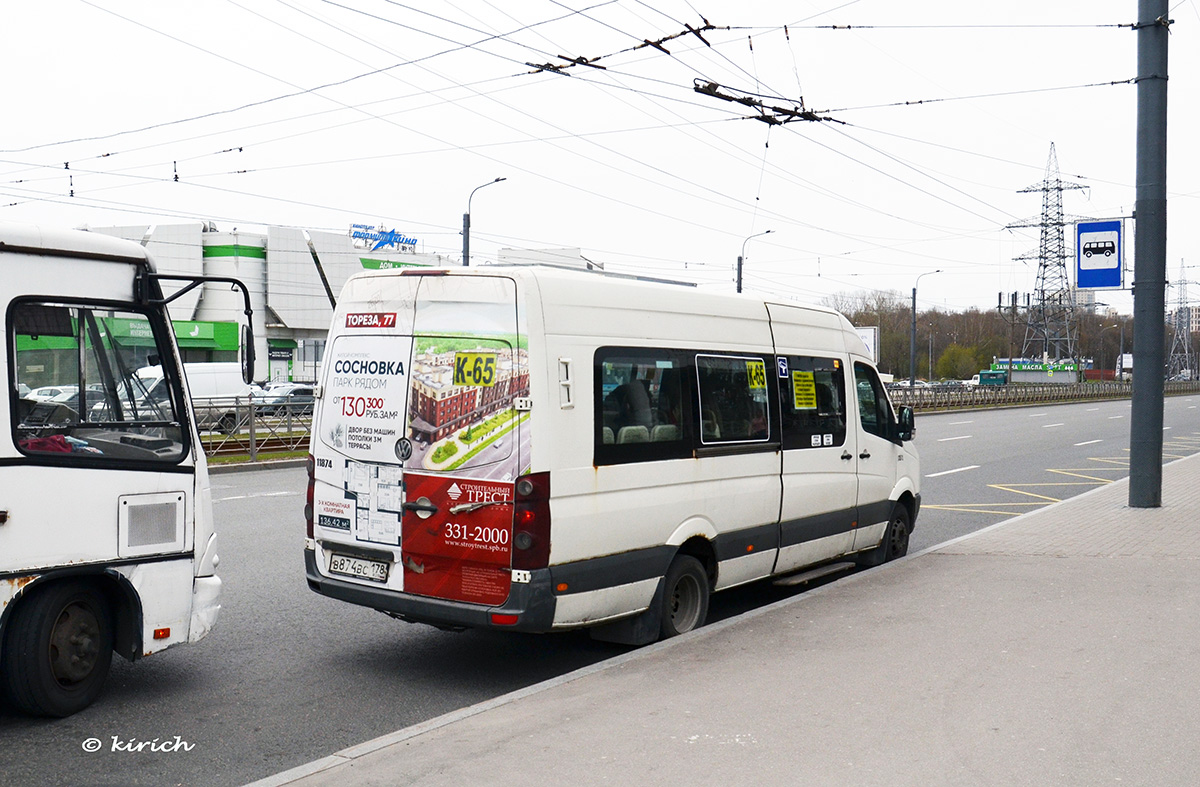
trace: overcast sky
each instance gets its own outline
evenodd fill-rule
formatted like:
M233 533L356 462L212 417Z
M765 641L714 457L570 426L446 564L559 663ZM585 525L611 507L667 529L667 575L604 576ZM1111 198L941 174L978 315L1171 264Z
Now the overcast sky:
M1009 0L1003 3L873 0L742 0L737 3L702 0L454 0L436 3L213 0L205 3L41 0L6 4L0 42L7 111L0 133L0 219L68 226L215 221L221 230L290 226L345 232L352 223L382 224L419 240L421 251L460 256L462 216L473 188L503 176L471 201L473 261L494 260L501 247L574 247L613 270L654 272L733 292L735 260L746 249L745 290L814 304L831 293L895 290L907 299L919 275L920 308L995 308L998 291L1033 291L1038 266L1012 259L1038 247L1038 232L1004 227L1041 214L1041 194L1017 192L1042 181L1053 142L1064 181L1088 187L1062 195L1068 216L1110 218L1131 215L1135 198L1136 0ZM1200 0L1171 3L1167 278L1176 281L1183 261L1200 266L1189 231L1200 224L1200 83ZM757 109L694 91L709 82L724 96L759 96L777 118L802 108L829 120L764 124ZM1097 299L1130 311L1129 292L1105 292ZM593 61L553 71L566 57Z

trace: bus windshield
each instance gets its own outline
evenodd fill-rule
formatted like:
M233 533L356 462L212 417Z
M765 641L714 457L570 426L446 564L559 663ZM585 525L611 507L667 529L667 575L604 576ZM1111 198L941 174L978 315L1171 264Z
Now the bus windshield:
M10 341L16 352L15 372L18 449L27 454L74 454L82 458L143 459L178 461L184 453L183 429L174 396L152 396L137 369L157 363L169 337L159 336L148 315L124 309L118 310L73 304L24 301L14 306Z

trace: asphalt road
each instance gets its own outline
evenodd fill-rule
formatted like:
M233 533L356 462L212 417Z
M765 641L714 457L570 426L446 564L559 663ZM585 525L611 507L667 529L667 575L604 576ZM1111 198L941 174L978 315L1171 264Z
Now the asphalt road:
M306 588L302 563L304 471L298 468L215 475L213 495L221 542L223 609L213 634L198 644L176 648L132 664L116 659L105 692L93 707L67 720L27 719L0 708L0 783L51 785L241 785L372 738L623 653L624 647L594 642L584 633L544 636L481 632L450 633L395 621L372 611L317 596ZM1127 475L1129 402L919 416L917 438L924 476L924 507L911 545L914 551ZM1200 449L1199 399L1167 399L1164 438L1166 460ZM725 618L800 591L761 583L714 597L710 620ZM112 751L114 739L121 748L140 741L170 744L170 751ZM92 754L83 748L94 737L102 749Z
M909 548L919 550L1124 477L1129 476L1130 400L1111 401L917 416L916 443L921 454L923 507ZM1164 403L1163 460L1167 462L1200 450L1200 397L1168 397Z

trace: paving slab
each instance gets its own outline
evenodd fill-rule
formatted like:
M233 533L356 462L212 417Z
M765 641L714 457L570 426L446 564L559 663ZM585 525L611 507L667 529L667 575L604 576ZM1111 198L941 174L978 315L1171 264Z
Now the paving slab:
M873 570L862 572L762 609L372 741L259 782L255 786L439 785L547 783L581 785L1075 785L1192 785L1200 783L1200 530L1200 459L1200 454L1165 466L1162 508L1128 509L1126 481L1120 481Z

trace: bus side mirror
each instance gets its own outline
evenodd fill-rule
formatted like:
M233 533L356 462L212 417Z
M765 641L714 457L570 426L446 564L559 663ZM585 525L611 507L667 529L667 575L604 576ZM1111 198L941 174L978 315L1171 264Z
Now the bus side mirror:
M242 326L240 346L241 354L241 368L243 381L247 384L254 383L255 361L255 349L253 332L251 326L248 324Z
M896 438L901 442L911 441L915 435L914 413L911 407L906 405L899 408L896 434Z

